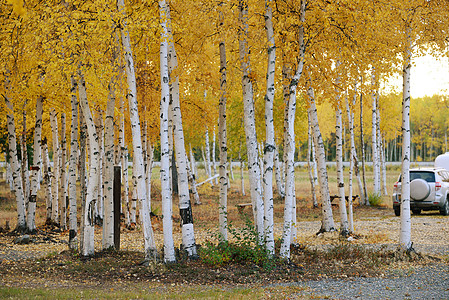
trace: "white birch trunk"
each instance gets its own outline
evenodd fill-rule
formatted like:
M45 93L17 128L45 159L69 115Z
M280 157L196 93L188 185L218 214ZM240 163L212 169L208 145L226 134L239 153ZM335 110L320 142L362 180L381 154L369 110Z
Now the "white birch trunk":
M339 104L336 113L336 152L337 174L337 182L339 199L340 223L340 235L346 237L349 233L348 219L346 207L345 194L344 182L343 163L343 155L342 132L342 112ZM340 95L336 101L340 101Z
M399 241L400 245L404 250L408 250L412 249L411 234L410 196L410 176L409 172L410 166L410 121L409 117L410 111L410 78L411 64L412 42L410 34L411 29L408 26L406 30L407 38L407 43L404 55L405 60L403 68L403 91L402 114L402 137L403 135L402 148L401 193L401 211L400 216L401 220L400 233L400 237Z
M372 84L371 82L372 88L372 152L373 174L373 191L374 195L381 196L381 191L379 183L380 183L379 164L378 150L377 135L377 95L375 85L376 87L376 83L375 70L373 66L372 71Z
M309 179L311 186L312 201L313 205L314 208L318 207L318 203L315 190L315 181L313 175L313 168L311 160L312 150L312 138L311 129L309 125L308 127L308 150L307 155L308 171Z
M295 175L294 161L295 143L295 138L294 125L296 109L296 93L298 82L301 77L303 71L305 50L304 37L304 27L301 25L298 32L299 54L297 60L297 69L292 79L291 79L288 91L288 104L286 102L284 126L284 154L286 170L285 171L285 198L284 215L283 236L280 251L281 257L288 259L290 258L290 246L293 241L292 239L295 235L295 229L291 228L296 225L296 216ZM305 1L301 1L300 8L300 18L303 23L305 20ZM284 93L284 99L286 98L285 91Z
M115 99L115 75L111 80L109 87L109 92L106 110L104 144L104 152L105 156L104 165L104 205L103 232L102 245L103 249L114 248L114 213L113 192L114 170L114 125L113 121L114 117Z
M354 126L353 119L354 121L354 115L350 107L348 99L346 99L346 103L348 120L348 124L350 135L350 165L349 169L348 188L348 217L349 233L354 233L353 210L353 203L352 199L353 193L353 178L354 162L356 154L355 153ZM354 100L355 102L355 97Z
M79 73L80 79L78 86L79 90L80 104L81 108L87 128L87 136L89 140L90 149L89 150L89 159L90 163L89 168L88 182L86 195L84 219L83 242L83 247L82 256L92 256L94 253L94 237L95 215L95 202L97 201L98 193L99 163L99 141L90 108L88 103L85 82L81 73Z
M48 146L46 138L42 141L43 162L44 174L44 178L46 193L46 224L47 224L51 223L52 203L52 189L51 191L52 182L51 184L52 179L51 168L49 158L48 150Z
M255 215L255 225L258 235L259 243L263 243L264 227L264 208L261 187L261 178L257 146L258 146L255 124L255 114L252 83L250 78L251 70L249 57L248 36L248 3L244 0L239 0L239 26L238 30L239 40L239 53L242 72L243 108L244 106L244 126L246 138L248 166L249 180L253 211Z
M265 26L267 37L268 46L267 53L268 51L267 79L265 99L265 118L266 138L264 150L264 163L263 180L264 202L264 220L265 240L268 253L271 255L275 255L274 232L274 214L273 191L273 179L274 155L276 147L275 143L273 109L275 87L274 83L275 73L276 51L272 18L271 0L265 0Z
M226 118L227 110L226 112L227 94L227 65L226 56L225 37L223 29L224 19L224 15L222 9L219 12L220 40L219 44L220 64L220 89L219 112L218 126L219 144L219 183L220 187L219 198L219 225L221 237L224 241L228 241L228 233L227 228L228 224L227 211L227 195L228 187L227 164L227 139Z
M206 125L205 138L205 149L204 153L205 157L205 166L206 174L208 178L212 177L212 173L210 159L209 137L209 135L208 128ZM213 185L213 182L211 182L211 185Z
M23 191L24 191L25 203L26 212L28 212L29 199L30 195L30 180L28 162L28 155L26 137L26 133L27 129L26 124L26 109L27 101L25 101L22 114L23 118L23 125L22 134L19 136L21 148L21 155L22 159L21 164Z
M189 144L190 154L191 170L192 175L195 176L196 176L197 172L196 169L196 163L194 155L191 144Z
M60 210L60 225L62 230L65 231L67 228L67 206L66 208L67 187L66 180L67 182L66 162L67 158L66 127L66 114L62 112L61 117L61 147L60 156L61 160L60 171L61 169L60 178L59 204Z
M19 163L17 156L17 144L16 139L14 115L13 105L10 101L8 97L4 95L7 111L7 119L8 137L10 160L12 174L12 178L14 186L14 193L16 198L18 219L17 220L17 225L16 229L18 232L22 232L26 231L27 227L26 222L26 217L25 200L23 188L21 166Z
M100 153L99 158L99 166L98 199L96 205L95 211L96 215L95 220L97 225L101 225L103 221L104 199L103 200L104 194L103 186L104 182L104 159L105 155L104 150L104 132L103 113L101 109L100 109L97 114L95 118L95 123L98 137L99 141L99 149Z
M166 5L167 15L167 32L169 36L169 51L168 55L169 73L171 84L172 105L173 121L174 145L175 145L178 179L178 185L179 207L182 225L182 241L184 250L187 252L188 257L194 258L198 257L195 240L192 211L189 192L188 175L188 167L187 154L185 148L184 135L182 121L182 116L179 97L179 76L176 74L178 66L176 51L174 46L172 33L171 32L171 21L169 4Z
M119 126L119 143L121 151L121 156L122 178L122 184L123 188L122 195L122 202L124 206L125 224L126 228L130 226L130 217L129 210L130 212L129 199L129 191L128 168L128 152L125 146L124 125L124 104L123 98L120 98L120 103Z
M213 171L213 176L215 176L217 174L216 167L215 148L216 146L216 132L215 127L214 125L213 132L213 138L211 155L211 159ZM215 184L218 184L218 178L215 179Z
M137 203L138 199L137 184L137 177L135 173L135 168L136 160L134 155L133 158L132 179L132 189L131 194L132 194L131 198L130 209L130 217L131 229L135 229L137 222Z
M52 131L53 156L53 161L52 184L52 214L51 219L53 223L59 225L59 207L58 203L59 197L59 177L60 173L59 158L59 150L58 127L58 123L54 107L50 112L50 120Z
M14 186L12 174L11 165L9 161L6 161L6 181L8 184L11 191L15 190L14 189ZM6 152L5 154L4 153L6 159Z
M322 203L322 222L320 232L326 232L335 231L335 227L333 217L332 209L330 199L328 183L328 176L326 166L325 154L324 145L320 131L319 126L314 94L313 88L309 78L308 97L309 107L308 109L309 121L312 128L314 143L316 147L317 164L318 164L321 199Z
M140 124L138 111L136 82L130 38L125 19L122 21L123 26L121 31L121 35L124 52L126 78L127 76L128 91L127 95L129 102L130 119L133 142L133 157L135 157L135 165L133 165L133 172L136 176L137 182L137 196L141 205L141 217L143 225L144 244L145 254L145 259L148 260L151 258L156 259L157 252L152 234L151 221L146 192L145 179L145 173L142 154L142 148ZM122 16L126 16L125 8L123 0L119 0L117 3L118 9Z
M282 172L279 160L279 154L277 148L278 147L275 147L274 158L274 165L275 179L276 183L277 191L280 197L284 198L285 196L285 190L284 181L282 178Z
M43 96L38 96L36 103L36 117L35 124L34 141L33 164L31 176L30 195L28 203L27 219L27 223L28 231L32 233L36 232L36 227L35 216L36 210L37 194L39 186L40 163L42 160L41 150L42 130Z
M168 134L169 104L170 93L169 88L168 51L168 44L167 17L166 3L165 0L159 0L160 23L161 29L160 52L161 101L160 104L160 125L161 161L161 167L160 171L161 179L162 208L163 222L164 250L164 261L167 263L172 263L176 262L173 237L172 210L172 197L170 187L169 173L170 169L170 154Z
M385 157L384 140L381 133L380 128L380 109L377 109L377 124L378 142L379 148L378 146L379 151L380 167L380 171L381 187L382 195L388 195L387 185L386 178L386 164Z
M85 221L86 205L87 183L87 173L86 175L87 163L86 157L87 151L87 129L83 111L79 102L79 124L80 128L79 135L79 146L80 150L79 159L79 166L80 192L81 212L79 246L79 253L84 253L84 245L85 241L84 237ZM79 92L79 99L81 99L83 92L80 94ZM80 86L78 86L78 91L80 91ZM82 81L79 79L79 83Z
M79 103L76 95L77 83L73 75L71 78L71 131L70 152L68 174L68 184L69 206L69 246L71 250L78 250L77 227L77 204L76 173L78 150L78 107Z

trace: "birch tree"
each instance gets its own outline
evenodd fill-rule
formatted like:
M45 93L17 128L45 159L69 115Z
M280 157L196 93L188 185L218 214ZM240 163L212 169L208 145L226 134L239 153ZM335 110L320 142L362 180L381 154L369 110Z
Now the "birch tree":
M160 46L160 65L161 91L160 114L160 132L161 154L161 167L160 171L161 179L162 208L163 222L164 248L164 261L167 263L172 263L176 262L174 247L172 223L172 199L170 187L169 173L170 167L170 154L168 136L168 119L170 91L169 90L168 49L168 42L167 17L166 2L163 0L159 0L160 25L161 29Z
M379 155L377 138L377 89L375 88L376 84L376 76L375 69L373 66L372 71L372 80L371 84L372 88L372 152L373 174L373 193L378 196L382 194L379 192L381 191L380 186L380 176L379 169L380 171L379 162Z
M227 89L227 67L226 54L225 39L223 31L224 15L221 8L219 11L219 20L220 40L219 44L220 62L220 89L219 112L219 126L218 130L219 140L219 182L220 186L219 207L219 219L220 233L223 241L228 241L227 228L227 195L228 187L227 164L227 140L226 117ZM223 7L223 2L220 2L220 7Z
M318 179L316 171L315 148L314 150L313 139L310 126L308 126L308 156L307 154L308 160L307 158L308 164L308 170L309 178L311 186L311 190L313 206L314 208L318 207L318 203L315 190L315 187L318 186L318 182L317 184Z
M412 248L411 235L411 225L410 202L410 175L409 171L410 165L410 121L409 117L410 111L410 76L411 66L412 44L411 28L410 28L408 23L405 28L406 38L406 44L404 52L403 79L403 90L402 113L402 135L403 139L402 150L401 185L401 213L400 238L399 243L404 250L409 250Z
M50 119L52 131L53 156L53 161L52 184L52 212L51 219L53 223L59 225L59 202L58 204L59 198L59 181L60 175L59 177L60 172L59 159L59 148L58 127L58 123L55 109L53 107L50 112Z
M285 109L284 132L284 153L286 170L285 171L285 195L284 218L283 235L280 252L281 257L286 258L290 258L290 248L292 231L295 232L292 227L296 225L296 221L291 217L296 215L296 211L294 211L296 207L295 184L295 171L294 164L295 142L295 134L294 125L296 109L296 93L298 82L302 75L304 64L304 59L306 48L304 35L305 35L304 27L303 23L305 22L305 11L306 1L301 1L300 12L300 20L302 23L299 28L298 33L299 54L296 63L296 68L295 73L289 84L287 101Z
M43 103L43 96L38 96L36 103L36 116L35 125L34 140L33 165L31 169L32 173L31 176L30 195L28 203L27 219L27 223L28 231L32 233L36 232L36 226L35 217L36 209L37 195L39 183L39 174L41 170L40 166L41 158L42 123Z
M103 231L103 236L102 243L103 249L106 249L114 247L114 209L113 198L114 162L114 126L113 122L115 103L115 78L112 78L109 87L108 101L107 103L105 124L104 151L105 156L104 165L104 208Z
M335 231L335 227L333 217L332 209L330 199L328 184L328 176L326 166L324 146L318 122L317 110L316 108L314 91L311 84L311 80L309 78L307 91L308 99L308 111L309 121L312 127L313 137L316 148L316 152L320 187L321 198L322 202L322 216L321 227L319 232L326 232Z
M89 141L89 162L90 160L89 169L88 182L84 207L84 215L82 216L84 220L82 256L92 256L94 253L94 237L95 215L95 206L98 195L99 161L99 145L97 133L91 111L88 103L87 96L86 87L83 75L79 71L79 81L78 86L79 90L80 106L83 113L84 119L87 129L87 137Z
M127 27L126 20L122 20L121 37L124 54L125 64L125 71L127 80L128 90L127 95L129 103L130 119L133 142L133 156L135 159L135 163L133 166L133 174L135 174L137 182L137 195L141 208L141 217L143 226L145 257L145 260L156 259L157 252L152 234L152 230L150 214L148 204L146 197L145 172L142 151L141 133L137 99L136 100L137 92L133 58L129 33ZM124 0L118 0L117 5L119 13L123 16L126 16L124 2Z
M66 171L66 162L67 154L66 156L67 151L66 142L66 117L65 113L61 113L61 144L60 159L61 163L60 170L61 168L60 177L60 187L59 196L60 218L60 225L64 232L67 228L66 200L67 192L67 187L66 182L67 178Z
M342 133L342 114L340 104L336 111L336 151L337 173L337 177L338 193L340 201L339 200L340 222L340 235L346 237L349 233L348 224L348 220L346 208L345 193L344 185L343 162L343 156Z
M52 208L52 192L51 188L52 184L52 175L48 151L48 145L47 140L45 137L42 142L43 162L44 173L43 177L45 185L46 195L46 224L50 224L51 222Z
M16 231L21 232L25 232L27 229L26 219L25 200L23 190L21 167L18 161L17 154L17 145L15 129L14 112L13 105L8 96L9 95L4 94L3 96L5 100L7 111L7 119L8 137L10 160L12 175L13 182L14 186L14 193L16 198L18 219L17 220L17 224ZM4 84L8 86L8 83Z
M274 229L273 212L274 208L273 197L273 173L275 145L273 110L273 106L275 90L275 86L274 82L275 74L276 49L275 44L272 16L272 0L265 0L265 27L267 36L268 46L267 53L268 51L267 79L265 99L265 122L266 138L264 150L264 163L263 182L265 218L264 217L265 239L268 253L271 255L275 255L274 234Z
M248 39L248 3L244 0L240 0L238 5L239 13L239 25L238 29L239 43L239 56L242 73L242 82L244 113L244 126L246 138L247 151L248 167L253 213L255 216L255 226L258 233L259 243L263 242L264 228L264 208L262 196L259 160L258 155L258 145L255 124L255 114L253 94L253 86L250 76L251 72L251 68L249 56Z
M176 153L176 157L178 178L178 186L179 206L182 223L182 240L184 249L190 258L196 258L197 254L194 231L193 220L190 197L189 195L187 154L185 148L184 136L179 96L179 76L176 74L178 66L176 51L174 46L171 28L170 8L168 4L166 4L167 28L167 33L169 37L169 50L168 54L169 74L171 94L171 105L173 117L173 122L174 144Z
M74 250L78 250L77 225L77 198L76 177L76 173L78 150L78 108L79 104L78 99L76 93L77 86L77 82L73 75L71 77L71 124L70 147L70 152L68 174L68 184L69 206L69 245L70 249Z

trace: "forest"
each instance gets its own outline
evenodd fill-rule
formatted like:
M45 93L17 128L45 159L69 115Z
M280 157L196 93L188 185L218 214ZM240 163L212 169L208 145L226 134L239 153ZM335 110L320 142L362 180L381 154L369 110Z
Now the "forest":
M253 220L259 245L264 245L269 255L275 255L275 240L281 238L279 256L288 260L296 229L295 161L309 162L311 183L320 193L314 204L321 207L321 232L338 231L343 237L354 233L352 211L353 179L364 204L369 202L359 179L367 161L372 162L374 194L383 194L386 161L402 161L403 181L400 246L411 249L408 170L412 161L430 161L447 150L447 97L443 95L414 99L410 97L411 58L429 52L437 57L447 55L449 11L445 0L371 0L313 1L301 0L154 1L0 0L0 84L1 105L0 130L3 160L7 162L8 176L17 204L17 231L35 233L36 201L45 201L47 222L70 231L69 248L86 256L94 256L94 231L99 218L103 231L102 249L114 248L113 166L121 166L122 208L128 228L141 222L146 261L162 259L153 236L151 213L152 169L158 163L164 240L163 261L170 264L176 261L173 239L173 201L178 201L182 230L182 247L188 257L198 257L191 203L199 204L195 163L201 161L209 179L219 186L219 207L217 217L221 242L228 242L227 204L228 178L233 161L247 168ZM339 201L339 229L332 213L326 162L336 161ZM281 195L284 202L282 236L273 236L273 193ZM380 87L392 74L400 74L404 81L402 92L385 94ZM345 187L343 161L349 162L349 186ZM38 190L45 190L46 199L37 199Z

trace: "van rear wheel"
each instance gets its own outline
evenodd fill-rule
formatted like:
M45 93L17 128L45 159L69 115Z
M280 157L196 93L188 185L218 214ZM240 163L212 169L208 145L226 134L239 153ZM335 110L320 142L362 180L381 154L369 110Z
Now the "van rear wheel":
M445 202L445 203L441 209L440 210L440 214L446 216L448 216L449 214L449 201L447 198Z
M420 209L412 209L413 214L419 215L419 213L420 215L422 210Z
M395 216L400 216L400 208L394 208L394 210Z

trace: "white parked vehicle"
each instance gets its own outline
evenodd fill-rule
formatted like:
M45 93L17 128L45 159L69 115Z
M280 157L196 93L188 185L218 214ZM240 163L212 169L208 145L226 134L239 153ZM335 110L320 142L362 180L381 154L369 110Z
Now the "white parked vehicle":
M448 197L449 189L449 172L443 168L424 168L420 169L410 169L410 196L411 194L410 205L411 211L415 214L420 214L422 210L426 211L431 210L439 210L441 214L446 216L449 215L449 201ZM400 215L401 183L401 175L398 179L394 186L392 198L393 202L393 208L396 216Z

